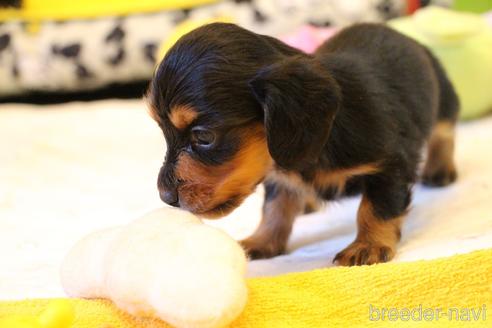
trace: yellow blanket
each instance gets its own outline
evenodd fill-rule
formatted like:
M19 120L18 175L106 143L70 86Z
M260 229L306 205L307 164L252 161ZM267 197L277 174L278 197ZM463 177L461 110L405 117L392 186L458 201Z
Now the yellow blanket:
M248 280L249 290L249 300L244 312L232 325L232 327L272 328L279 327L361 327L370 325L375 327L404 326L461 327L461 326L492 327L492 249L488 249L442 259L404 263L392 263L370 266L347 268L332 268L265 278L253 278ZM99 328L154 327L159 328L168 326L156 321L134 318L118 310L109 301L95 300L71 300L76 312L75 328L95 327ZM27 300L19 301L0 302L0 318L13 314L30 315L37 315L45 308L49 300Z
M77 19L88 18L94 18L121 15L144 13L168 10L184 9L206 4L217 2L219 0L114 0L23 0L21 8L0 8L0 20L20 19L30 21Z

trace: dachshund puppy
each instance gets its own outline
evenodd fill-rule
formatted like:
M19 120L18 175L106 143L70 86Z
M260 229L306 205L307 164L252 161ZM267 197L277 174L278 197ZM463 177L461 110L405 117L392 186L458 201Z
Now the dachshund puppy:
M417 179L417 170L423 148L427 141L427 160L423 175L423 183L442 187L457 179L453 159L454 129L459 109L458 99L442 67L428 50L414 41L382 25L361 24L346 28L324 44L312 55L305 54L270 37L253 33L232 24L215 23L201 27L182 37L167 54L157 69L146 96L152 116L162 129L167 143L166 158L158 177L158 188L163 202L206 217L220 217L232 211L261 183L266 187L262 221L256 232L241 243L252 258L272 257L284 252L295 217L309 209L319 200L332 200L342 196L363 193L357 216L357 238L336 256L334 261L341 265L362 265L388 261L394 257L396 246L400 238L400 227L411 200L411 189Z

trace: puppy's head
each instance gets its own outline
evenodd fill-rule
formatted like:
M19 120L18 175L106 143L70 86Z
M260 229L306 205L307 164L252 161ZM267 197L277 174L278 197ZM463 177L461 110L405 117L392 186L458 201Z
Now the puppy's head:
M170 204L210 218L222 216L236 208L255 188L264 178L274 165L286 169L300 170L316 164L322 148L328 138L330 126L338 106L338 89L333 79L325 73L315 60L290 49L274 40L250 32L231 24L211 24L193 31L180 39L169 51L157 69L146 96L151 115L163 130L167 146L166 158L158 176L158 186L162 200Z

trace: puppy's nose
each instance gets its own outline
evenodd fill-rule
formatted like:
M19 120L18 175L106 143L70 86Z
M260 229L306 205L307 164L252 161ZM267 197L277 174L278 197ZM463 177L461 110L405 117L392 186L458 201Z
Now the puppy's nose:
M176 190L161 190L160 193L160 197L162 201L170 205L175 207L179 207L179 201L178 194Z

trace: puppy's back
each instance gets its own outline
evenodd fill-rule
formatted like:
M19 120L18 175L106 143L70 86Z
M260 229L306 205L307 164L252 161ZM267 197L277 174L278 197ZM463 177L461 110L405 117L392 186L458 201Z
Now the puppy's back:
M395 116L400 120L413 123L423 136L428 133L437 116L438 105L440 94L437 72L428 51L424 46L396 31L382 24L362 23L346 28L320 46L315 55L333 73L340 76L340 80L346 80L356 79L363 84L369 95L379 95L382 102L378 107L391 108Z

